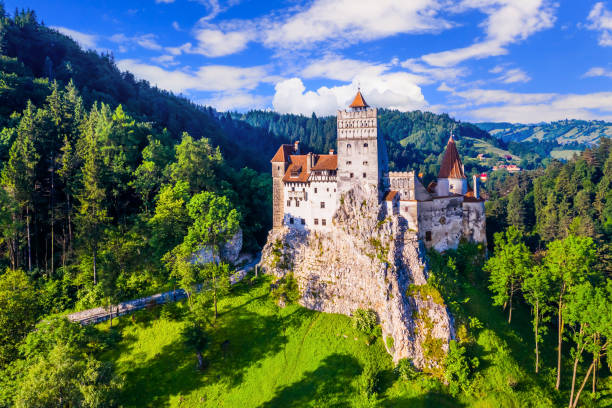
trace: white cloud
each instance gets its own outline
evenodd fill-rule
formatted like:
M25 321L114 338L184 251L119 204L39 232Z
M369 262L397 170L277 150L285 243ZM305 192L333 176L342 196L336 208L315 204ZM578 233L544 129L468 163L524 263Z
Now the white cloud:
M339 46L386 37L401 33L414 33L435 31L448 28L452 25L436 15L443 2L438 0L412 0L408 1L382 0L375 1L367 0L315 0L313 3L281 21L272 22L270 27L265 30L263 42L269 46L291 47L308 47L318 42L331 40Z
M203 66L194 72L179 70L169 70L153 65L147 64L137 60L125 59L117 62L118 67L122 70L130 71L138 78L146 80L160 88L178 93L191 90L196 91L210 91L215 92L245 90L251 90L255 88L262 82L272 82L274 78L268 77L265 68L260 66L243 68L231 66L213 65Z
M133 45L137 45L143 48L150 50L160 50L163 48L156 40L157 36L151 33L137 36L129 37L122 33L118 33L120 34L115 34L110 37L110 41L120 44L121 52L125 52L128 50L128 46Z
M453 66L468 59L477 58L477 59L507 54L507 46L527 38L535 32L552 27L555 20L554 12L556 6L548 0L465 0L458 6L457 11L476 9L487 14L487 18L481 25L485 28L486 39L469 46L441 52L427 54L421 57L424 61L433 66L444 67Z
M420 63L415 59L409 59L401 63L401 66L408 69L414 73L420 74L428 78L431 82L440 81L454 81L461 77L467 75L468 71L466 68L460 67L450 67L446 68L434 67L429 67Z
M252 36L249 32L243 31L223 32L220 30L205 28L197 31L196 37L198 41L198 46L194 48L190 48L190 52L202 54L209 57L215 57L229 55L241 51L245 49Z
M612 78L612 70L608 70L602 67L593 67L582 76L585 77L607 77Z
M176 1L174 0L155 0L155 3L159 4L161 3L168 4L173 3Z
M505 121L525 123L533 123L571 118L584 119L600 119L609 120L612 116L612 92L603 92L587 94L530 93L516 93L503 90L485 89L476 89L457 91L449 88L438 90L450 92L453 96L461 98L464 103L457 105L446 106L445 109L477 121Z
M374 64L363 61L345 58L334 54L328 54L321 59L313 61L308 65L302 69L301 74L303 78L324 78L342 81L350 81L359 74L372 75L379 75L388 70L389 66L385 64Z
M339 109L345 109L350 103L356 92L358 85L360 85L365 98L371 106L383 107L405 111L417 109L428 106L419 86L412 82L412 75L400 72L377 75L357 75L350 84L333 87L321 87L315 91L308 91L300 78L293 78L282 81L276 84L273 100L273 108L280 113L292 113L308 115L314 112L318 115L333 115Z
M96 48L96 44L99 36L84 33L71 29L65 27L57 26L51 26L50 28L54 29L65 35L69 36L73 39L80 45L84 48L88 49L92 49Z
M528 74L519 68L513 68L515 69L510 69L503 73L503 74L497 79L504 83L514 83L523 82L521 83L529 82L531 79Z
M263 109L267 107L269 102L269 98L259 95L255 95L250 93L240 92L230 92L228 93L223 93L217 94L210 98L198 101L200 104L213 107L219 111L240 110Z
M590 23L587 27L592 30L600 32L598 42L600 46L612 46L612 12L606 9L603 2L597 2L591 10L587 18Z
M177 21L173 21L172 24L172 26L175 30L180 31L181 31L181 28L178 22Z

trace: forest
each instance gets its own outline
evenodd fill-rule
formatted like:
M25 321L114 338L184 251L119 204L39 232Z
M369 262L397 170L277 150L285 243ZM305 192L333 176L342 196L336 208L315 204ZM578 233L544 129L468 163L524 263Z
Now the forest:
M496 171L486 184L488 248L467 243L443 254L428 252L431 296L443 299L456 319L456 336L442 365L432 373L417 372L407 360L394 366L382 343L380 328L366 310L352 318L313 312L296 305L297 283L289 279L275 284L269 276L248 276L244 282L230 287L229 276L236 266L216 261L200 266L191 257L205 246L214 252L236 232L242 230L245 252L256 253L265 241L271 222L271 184L268 159L281 144L299 140L308 148L321 153L335 147L335 118L276 114L272 112L220 113L154 87L117 68L112 55L81 50L73 40L43 25L31 9L8 14L0 5L0 406L34 407L191 406L542 406L608 406L612 401L609 354L612 323L612 143L606 138L565 163L547 157L557 142L502 142L477 126L428 112L379 111L379 128L387 141L392 169L417 168L427 178L435 177L449 133L455 132L462 155L474 158L480 151L475 142L509 150L528 171L513 175ZM110 308L117 302L176 288L185 288L189 300L151 308L98 325L84 326L66 320L67 313L99 306ZM479 164L466 161L466 172L482 172ZM196 284L204 282L210 290L195 294ZM288 307L277 307L281 297Z

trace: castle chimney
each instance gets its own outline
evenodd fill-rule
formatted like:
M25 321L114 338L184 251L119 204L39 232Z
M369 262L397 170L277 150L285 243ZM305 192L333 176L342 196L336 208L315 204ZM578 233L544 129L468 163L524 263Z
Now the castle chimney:
M477 175L474 175L473 178L473 186L474 198L478 199L479 198L479 179Z
M334 149L330 149L329 152L330 155L334 155Z
M294 154L299 154L299 145L300 141L298 140L297 139L294 143Z
M309 152L307 156L307 161L306 159L307 165L307 170L306 168L308 175L311 171L311 169L313 165L313 156L312 152Z

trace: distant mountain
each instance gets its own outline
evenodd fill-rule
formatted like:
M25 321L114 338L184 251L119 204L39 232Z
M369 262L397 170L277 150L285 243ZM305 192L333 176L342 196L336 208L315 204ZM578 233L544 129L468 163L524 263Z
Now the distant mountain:
M602 137L612 137L612 123L594 120L590 121L580 120L563 120L554 122L534 124L503 123L492 123L488 122L475 124L480 128L488 132L493 136L507 142L529 142L533 141L542 142L556 142L562 145L574 145L577 147L584 147L594 145Z

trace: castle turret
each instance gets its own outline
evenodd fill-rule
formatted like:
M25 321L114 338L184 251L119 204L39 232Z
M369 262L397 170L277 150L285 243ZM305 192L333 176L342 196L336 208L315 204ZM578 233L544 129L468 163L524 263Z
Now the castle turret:
M457 194L464 195L468 192L467 180L461 160L452 134L451 133L442 162L438 176L437 184L436 188L438 196L447 196L451 194Z
M377 109L369 106L359 90L350 106L350 110L338 111L337 120L338 166L338 188L340 193L348 191L356 184L367 185L373 185L379 188L381 184L382 176L388 169L387 151L382 136L378 134L377 119Z
M273 228L276 229L282 227L284 214L284 198L283 177L290 163L290 155L299 152L299 143L297 140L294 145L286 144L281 145L274 156L271 160L273 183Z

